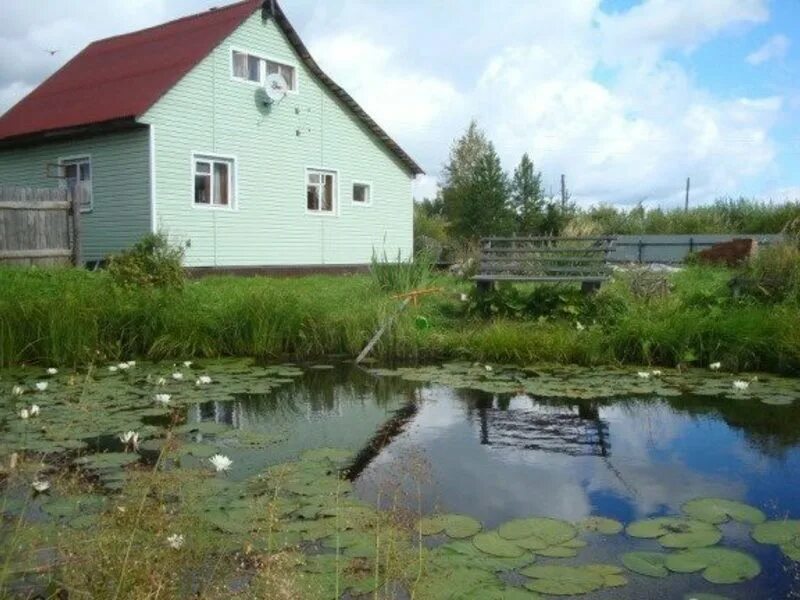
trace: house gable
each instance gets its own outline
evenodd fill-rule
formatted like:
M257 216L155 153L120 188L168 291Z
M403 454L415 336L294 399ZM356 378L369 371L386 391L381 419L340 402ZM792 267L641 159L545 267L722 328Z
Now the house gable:
M155 144L156 228L167 231L174 239L190 243L186 258L191 266L220 266L336 264L366 264L374 251L406 256L411 253L412 229L411 168L307 65L275 18L265 19L256 11L139 119L153 128ZM236 49L296 67L298 90L271 107L264 106L261 87L232 77L231 52ZM193 159L198 155L230 160L236 176L233 206L218 208L193 206ZM336 172L337 201L334 214L309 214L306 205L306 173L310 168ZM367 207L351 201L353 182L370 182L372 200Z

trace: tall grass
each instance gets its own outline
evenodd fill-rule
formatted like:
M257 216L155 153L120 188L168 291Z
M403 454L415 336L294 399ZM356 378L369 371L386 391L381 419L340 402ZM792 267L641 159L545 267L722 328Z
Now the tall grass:
M406 292L424 285L430 282L432 278L432 272L435 261L432 254L426 251L421 251L404 260L400 251L395 260L390 260L386 253L379 257L377 254L373 253L370 269L371 274L379 288L384 291L397 293Z
M137 357L160 359L227 356L311 359L334 354L356 356L388 315L396 312L398 301L374 276L319 276L291 279L213 277L189 283L181 290L138 289L117 286L106 274L69 270L40 271L0 269L0 367L27 362L66 366ZM520 286L517 296L528 298L521 311L501 312L491 319L474 316L459 296L471 286L448 277L435 282L448 291L423 298L419 306L410 306L384 336L372 354L381 359L406 361L463 358L488 362L555 362L585 364L644 363L663 365L700 364L721 360L730 368L800 372L800 303L790 298L768 303L748 295L735 298L728 285L734 274L724 269L693 267L669 277L670 293L648 297L636 289L630 276L618 275L593 298L576 302L573 294ZM555 303L545 311L539 305L543 296ZM411 281L392 274L390 281Z

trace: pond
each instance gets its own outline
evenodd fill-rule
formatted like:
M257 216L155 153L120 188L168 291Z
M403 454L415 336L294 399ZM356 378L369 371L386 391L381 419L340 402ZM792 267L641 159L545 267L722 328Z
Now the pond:
M169 408L148 403L155 390L180 406L187 423L178 427L188 448L180 466L204 468L212 451L223 451L233 462L226 481L247 483L271 473L269 466L301 463L308 450L338 449L355 498L370 505L419 516L454 515L423 520L424 546L439 578L451 568L459 577L486 569L499 584L482 576L459 597L429 586L430 598L532 598L588 592L588 598L785 598L800 591L800 415L800 381L765 375L731 375L700 370L672 371L546 367L522 368L455 363L418 368L362 369L349 364L250 366L242 361L217 361L182 367L143 365L93 375L102 385L82 396L96 403L89 413L94 425L72 435L35 434L7 415L0 451L18 450L122 455L115 432L129 426L143 432L140 452L145 458L163 445L158 432ZM5 372L0 380L4 392L12 383L27 387L24 395L7 397L16 412L32 398L41 404L42 418L68 404L69 380L63 373L42 379L52 382L44 392L32 392L36 378L28 369ZM98 465L94 472L108 492L123 487L125 475ZM317 482L306 476L286 486L294 495L318 497ZM211 377L207 385L194 378L201 372ZM86 447L72 448L76 436Z

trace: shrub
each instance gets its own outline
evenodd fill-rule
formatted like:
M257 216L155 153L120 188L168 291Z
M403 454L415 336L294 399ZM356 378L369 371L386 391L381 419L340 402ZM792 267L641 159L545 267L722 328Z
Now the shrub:
M386 253L380 258L373 252L370 271L374 280L382 291L402 293L420 287L432 280L432 274L435 260L431 254L423 251L404 260L399 250L396 260L390 261Z
M182 288L185 279L185 275L182 264L184 255L184 248L170 244L165 234L160 233L147 235L130 249L110 258L108 266L108 272L116 283L123 286L139 287Z

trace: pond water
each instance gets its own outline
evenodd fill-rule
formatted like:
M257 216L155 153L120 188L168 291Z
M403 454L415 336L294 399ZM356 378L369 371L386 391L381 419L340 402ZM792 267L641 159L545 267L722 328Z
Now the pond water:
M605 372L587 377L583 371L562 371L562 380L584 377L583 385L563 387L547 373L458 365L449 370L370 371L339 363L328 368L298 368L296 373L276 373L281 385L214 393L187 406L188 431L199 423L215 423L268 443L233 445L225 450L235 463L229 477L241 481L264 471L264 467L297 459L305 450L324 447L347 449L355 455L347 471L359 499L388 507L400 504L414 512L467 514L481 522L485 532L517 518L550 517L576 523L598 515L628 524L651 517L679 515L685 502L704 496L739 501L760 509L768 519L800 519L800 410L798 381L753 376L749 391L730 393L732 376L703 374ZM718 525L722 535L721 546L746 552L761 564L761 574L734 585L711 584L698 572L655 578L627 571L628 585L604 589L582 597L623 599L704 597L703 592L729 598L787 598L800 593L799 565L776 545L756 543L751 536L754 525L733 520ZM620 555L634 551L664 551L659 541L621 534L581 534L588 545L572 557L536 559L540 565L620 564ZM193 443L214 440L213 426L205 433L194 431ZM525 582L513 571L500 576L510 584ZM431 536L425 543L434 548L445 536ZM214 375L215 363L206 363L203 370Z

